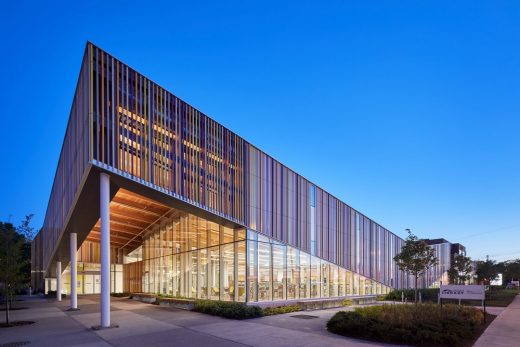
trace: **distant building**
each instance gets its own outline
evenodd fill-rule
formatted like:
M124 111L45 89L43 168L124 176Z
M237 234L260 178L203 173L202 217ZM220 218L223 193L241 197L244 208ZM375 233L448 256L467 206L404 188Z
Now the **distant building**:
M447 271L451 268L455 256L459 254L466 255L466 247L458 243L451 243L445 239L440 238L438 239L425 239L423 240L435 250L435 255L438 259L438 265L429 270L422 279L422 287L437 287L441 284L449 284L449 279Z

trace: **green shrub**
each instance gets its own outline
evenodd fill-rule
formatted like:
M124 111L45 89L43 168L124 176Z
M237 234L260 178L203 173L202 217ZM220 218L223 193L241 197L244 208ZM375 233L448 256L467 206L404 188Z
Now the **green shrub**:
M401 291L397 290L392 290L385 296L386 300L393 300L391 301L401 300Z
M265 316L281 314L287 313L300 311L301 310L300 306L296 305L291 305L287 306L275 307L270 307L263 309L263 315Z
M343 299L342 306L351 306L353 304L352 300L348 299L345 299L344 301Z
M490 306L494 306L507 307L514 299L519 292L515 289L504 289L500 287L491 286L489 290L486 293L486 305Z
M185 296L178 295L160 294L158 293L154 295L159 298L165 298L182 299L191 299Z
M114 297L129 297L130 295L130 293L128 292L124 292L120 293L111 293L110 295Z
M231 319L243 319L259 317L263 316L263 312L261 308L257 306L249 306L243 303L233 302L220 301L204 300L196 300L193 311L209 314L223 317Z
M414 301L415 293L413 289L408 289L406 290L393 290L385 296L386 300L396 301L400 301L402 293L404 293L404 298L409 301ZM421 293L421 297L423 302L437 302L439 289L437 288L429 288L427 289L419 289L417 293Z
M57 291L53 290L49 290L45 296L49 298L56 298L57 296ZM62 293L62 298L65 298L66 296L67 295Z
M327 322L327 329L332 332L341 335L383 342L421 346L466 346L477 337L482 328L483 313L475 308L452 305L446 305L441 310L440 306L431 304L419 304L417 305L384 305L359 308L350 312L339 311Z

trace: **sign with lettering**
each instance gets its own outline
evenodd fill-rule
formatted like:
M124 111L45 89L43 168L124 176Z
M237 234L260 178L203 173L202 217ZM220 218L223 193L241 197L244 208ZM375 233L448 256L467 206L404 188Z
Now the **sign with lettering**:
M485 289L484 285L440 285L440 299L454 299L477 300L485 300Z

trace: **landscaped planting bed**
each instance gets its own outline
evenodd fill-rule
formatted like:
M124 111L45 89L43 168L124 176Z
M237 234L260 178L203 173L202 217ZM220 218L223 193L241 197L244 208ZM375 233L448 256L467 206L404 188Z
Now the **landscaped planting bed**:
M155 304L163 306L171 307L188 310L193 310L196 300L194 299L181 298L169 297L158 297L154 303Z
M263 311L260 307L256 306L249 306L244 303L232 302L221 301L203 300L198 300L195 304L193 309L194 311L223 317L233 319L240 319L255 318L263 316Z
M156 300L156 295L148 293L131 293L130 298L134 300L137 300L143 302L150 303L154 303Z
M486 306L491 307L493 306L498 307L507 307L513 300L518 293L519 293L517 289L506 289L502 287L497 287L491 286L486 292ZM397 301L401 301L402 293L404 293L404 298L410 302L414 302L414 290L394 290L385 296L385 300ZM433 289L420 289L421 297L423 302L428 302L437 303L438 299L439 288ZM479 300L462 300L460 304L467 306L481 306L482 302ZM458 304L458 300L443 299L443 303L450 304L448 303Z
M300 305L292 305L272 307L262 308L258 306L237 302L220 301L212 300L200 300L181 297L175 297L167 295L144 293L132 293L128 295L132 299L152 304L189 310L231 319L244 319L295 312L301 310Z
M49 290L45 296L47 298L56 298L57 296L57 292L55 291ZM66 298L66 294L61 293L63 294L61 294L63 300L63 298Z
M246 319L287 313L296 312L301 310L299 305L292 305L273 307L262 308L254 305L248 305L244 303L222 301L200 300L196 300L193 310L194 311L219 316L231 319Z
M415 291L412 289L407 289L405 290L393 290L385 296L385 300L397 301L401 301L402 298L407 299L408 302L413 302L415 297ZM429 288L427 289L419 289L418 292L421 296L422 302L432 302L436 303L438 299L439 288Z
M471 346L481 333L485 330L486 324L483 323L483 312L475 308L452 305L445 305L441 308L438 304L418 304L398 305L386 305L358 308L350 312L339 311L327 322L327 329L334 333L346 336L381 342L419 346L460 346L464 347ZM488 315L487 323L488 325L494 316Z
M486 305L488 306L507 307L514 299L519 293L517 289L513 289L497 288L491 287L486 293Z
M13 321L8 324L4 322L0 323L0 328L5 328L22 326L34 324L36 322L32 321Z
M263 315L265 316L281 314L295 312L300 311L301 309L299 305L287 305L289 306L272 307L268 307L263 309Z
M132 295L128 292L122 292L118 293L111 293L110 295L113 297L118 297L122 298L125 297L129 297Z

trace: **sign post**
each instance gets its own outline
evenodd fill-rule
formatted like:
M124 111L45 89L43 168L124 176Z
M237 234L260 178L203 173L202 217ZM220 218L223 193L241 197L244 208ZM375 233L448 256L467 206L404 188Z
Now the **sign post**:
M486 316L485 293L485 285L440 285L440 293L439 297L441 301L441 310L442 308L442 299L458 299L460 304L461 300L477 300L481 301L484 311L484 324L486 321Z
M485 300L483 300L484 315L484 323L486 323L486 307Z

